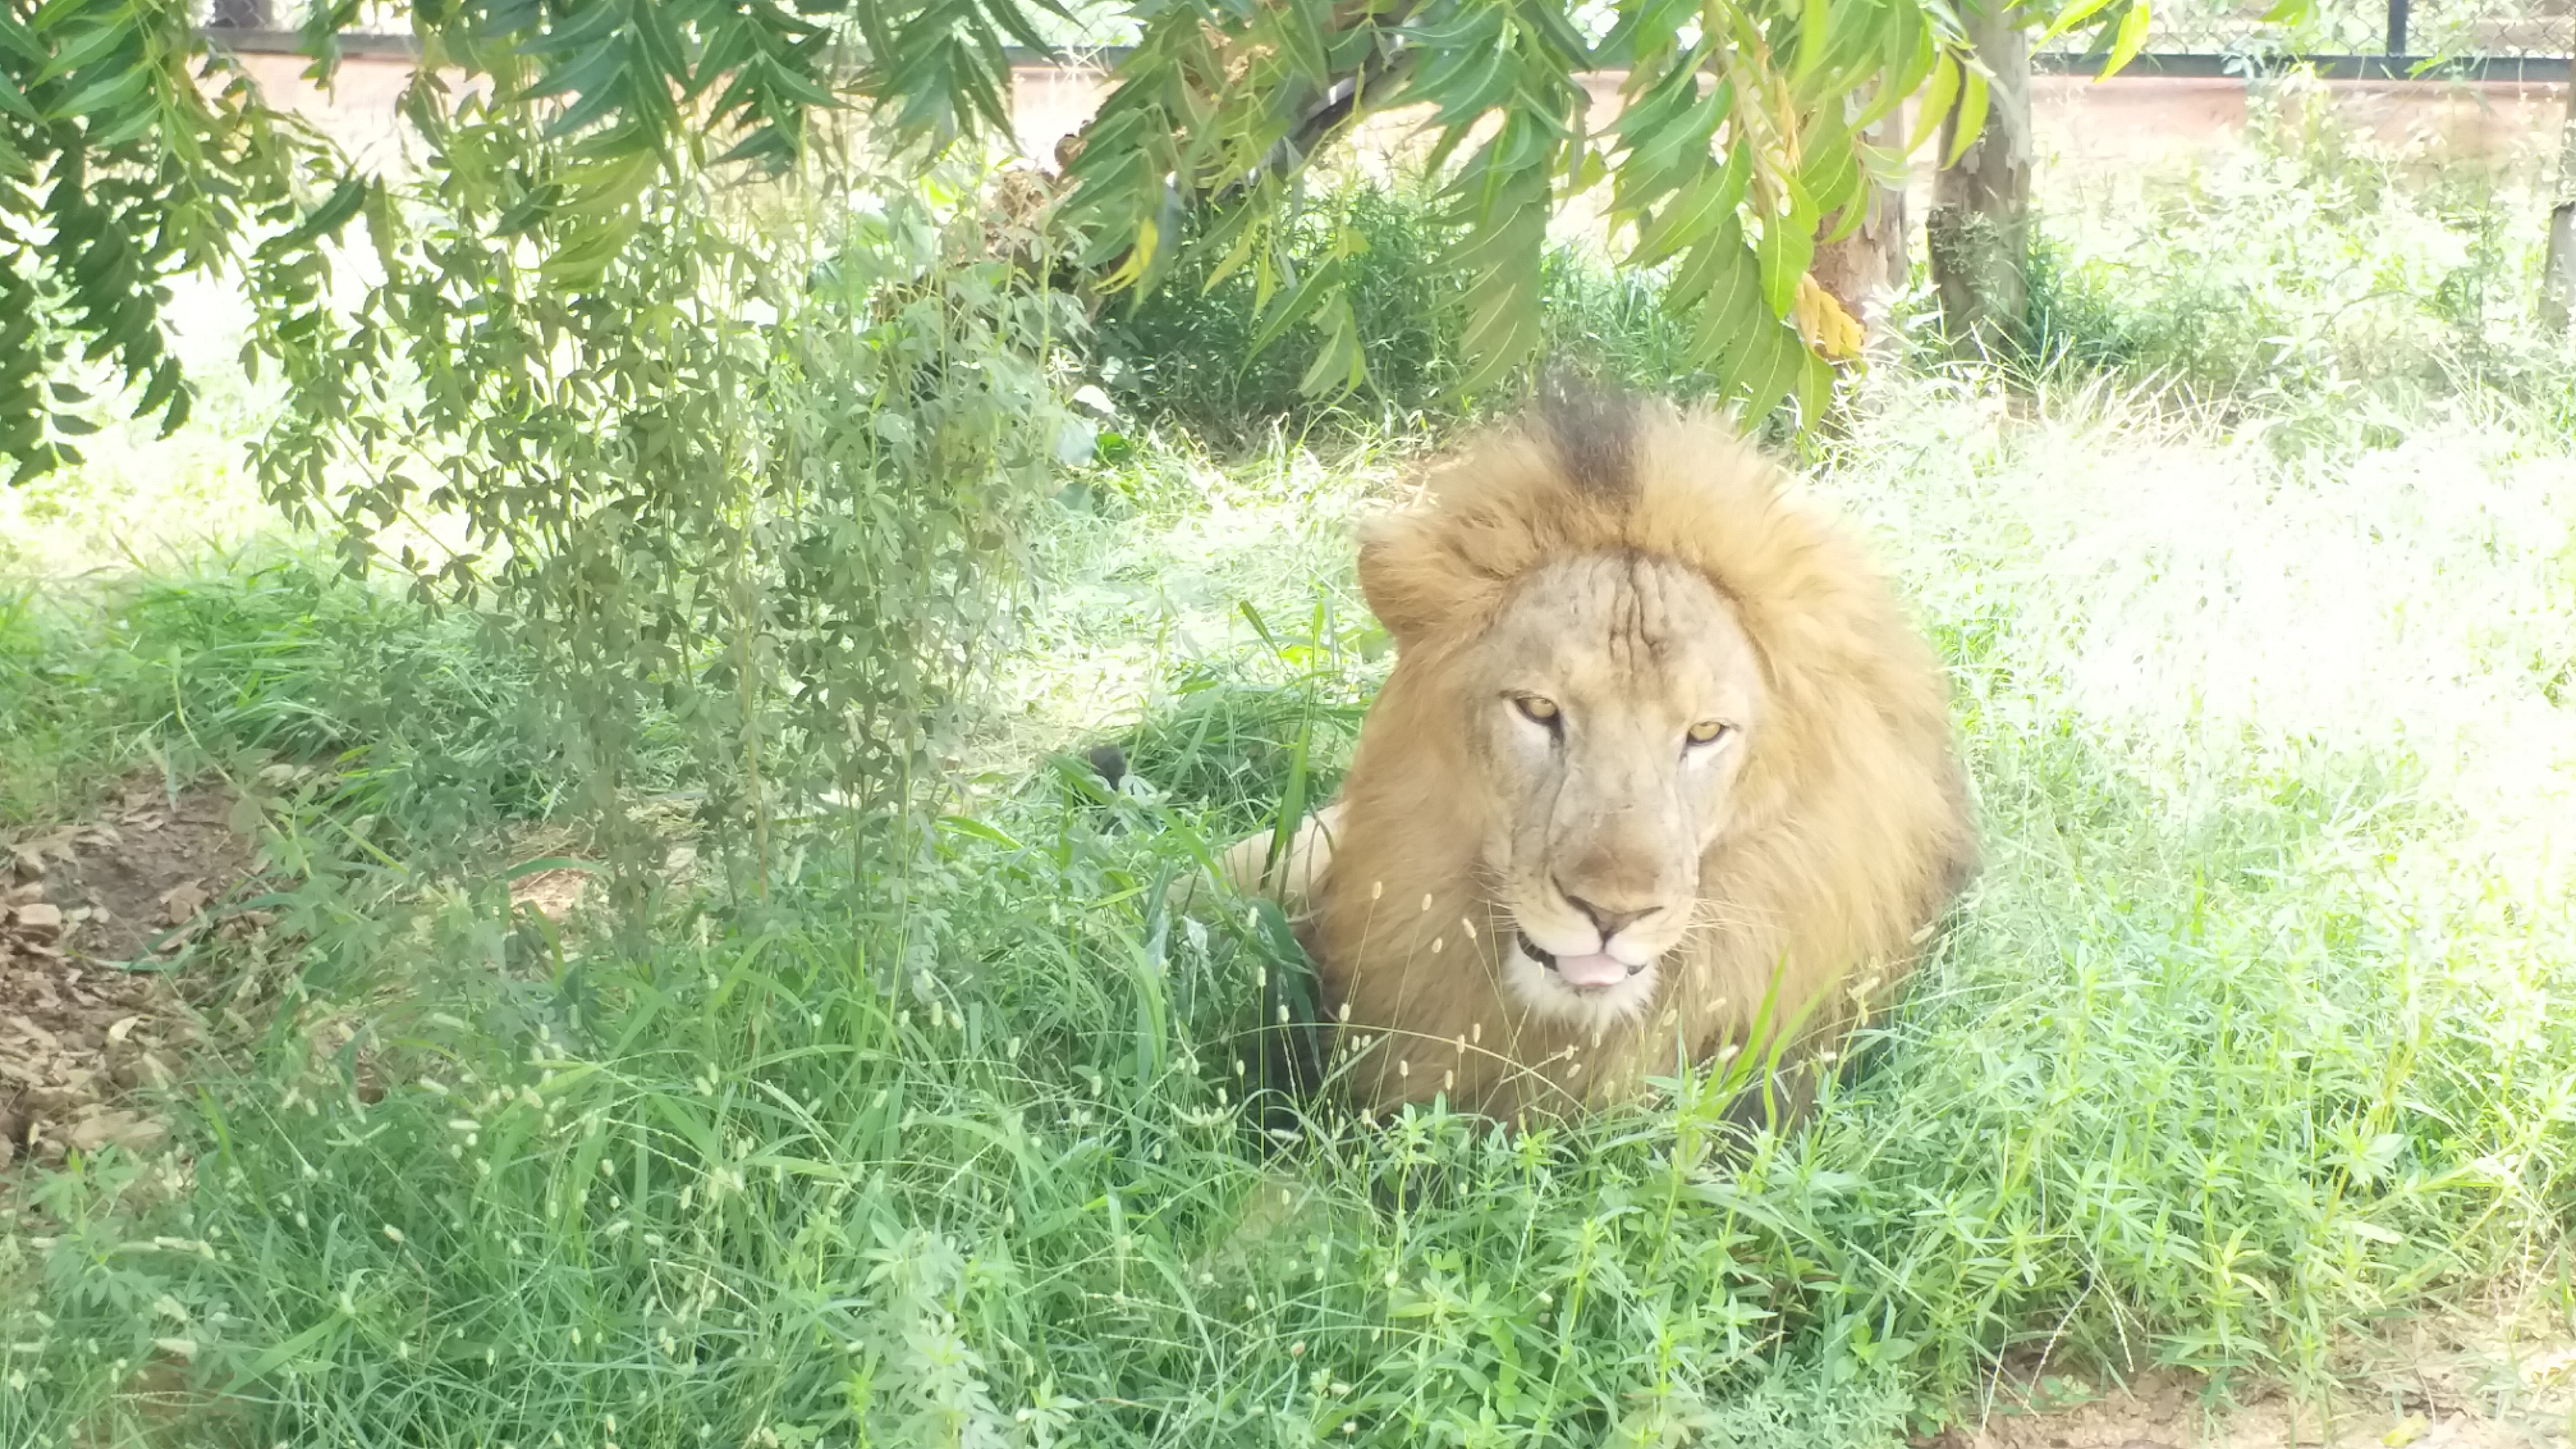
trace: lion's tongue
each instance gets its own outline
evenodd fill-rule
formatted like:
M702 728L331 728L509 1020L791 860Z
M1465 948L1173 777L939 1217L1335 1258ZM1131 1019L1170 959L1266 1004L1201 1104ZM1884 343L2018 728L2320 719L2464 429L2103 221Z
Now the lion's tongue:
M1608 954L1557 956L1556 963L1558 974L1566 984L1580 988L1593 988L1615 985L1626 980L1630 973L1627 964Z

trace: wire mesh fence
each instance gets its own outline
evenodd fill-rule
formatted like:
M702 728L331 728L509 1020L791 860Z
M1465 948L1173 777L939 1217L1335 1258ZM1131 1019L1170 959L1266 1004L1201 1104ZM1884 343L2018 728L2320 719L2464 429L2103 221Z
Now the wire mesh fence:
M2298 24L2266 24L2267 0L2163 0L2153 8L2146 51L2173 53L2239 53L2268 48L2292 53L2518 57L2567 55L2576 33L2576 0L2413 0L2393 6L2381 0L2320 0Z
M2401 56L2416 60L2563 58L2576 49L2576 0L2325 0L2316 0L2305 15L2287 23L2266 20L2273 0L2153 0L2143 56ZM2050 41L2042 51L2073 59L2096 41L2089 32Z
M301 29L312 9L306 0L196 0L197 23L211 30L261 32ZM369 36L409 36L411 29L408 6L395 0L363 0L339 28L342 33Z
M2158 57L2401 56L2419 60L2557 58L2576 53L2576 0L2354 0L2315 0L2295 24L2266 21L2276 0L2153 0L2142 69L2153 71ZM1032 16L1049 42L1074 50L1117 47L1135 40L1129 7L1110 0L1070 0L1057 15L1037 7ZM308 0L196 0L200 22L211 28L250 32L298 29L306 20ZM344 32L367 37L408 37L408 7L399 0L361 0ZM2063 69L2078 63L2098 41L2089 28L2040 46L2042 56ZM1574 0L1574 15L1607 22L1610 5L1604 0Z

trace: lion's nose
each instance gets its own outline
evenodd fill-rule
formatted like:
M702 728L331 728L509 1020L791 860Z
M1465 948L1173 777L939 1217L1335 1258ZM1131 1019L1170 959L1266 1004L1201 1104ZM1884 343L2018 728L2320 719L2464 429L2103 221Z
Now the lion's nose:
M1592 921L1598 930L1605 945L1619 930L1652 913L1651 909L1620 911L1608 910L1564 888L1560 881L1559 889L1565 900Z

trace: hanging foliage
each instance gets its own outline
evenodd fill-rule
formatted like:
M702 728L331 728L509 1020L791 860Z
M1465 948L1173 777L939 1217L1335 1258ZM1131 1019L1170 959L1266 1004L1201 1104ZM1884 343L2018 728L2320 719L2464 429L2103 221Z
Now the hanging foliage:
M1073 158L1065 217L1105 289L1149 288L1170 274L1185 236L1214 260L1203 280L1251 269L1267 314L1261 342L1312 323L1311 392L1346 390L1366 375L1342 267L1291 268L1278 233L1303 170L1369 116L1415 111L1440 169L1469 307L1461 390L1487 388L1539 346L1539 260L1550 217L1572 197L1604 185L1631 264L1672 268L1671 304L1693 319L1695 359L1753 412L1824 387L1835 334L1798 310L1821 219L1858 226L1869 187L1896 174L1902 158L1859 137L1868 126L1919 94L1916 148L1954 111L1963 145L1985 114L1985 78L1944 0L1615 0L1138 0L1108 8L1140 33ZM1050 0L424 0L409 8L422 66L404 110L476 244L535 248L534 285L572 297L594 293L644 232L659 187L681 172L776 174L801 164L850 112L870 115L925 152L1008 129L1011 46L1044 46L1072 17ZM187 0L13 0L0 14L0 460L20 479L77 458L73 351L104 364L170 427L186 417L189 387L165 344L167 283L178 274L252 272L271 312L306 316L326 250L359 212L387 215L383 190L277 114L195 34ZM2144 1L2067 0L2032 21L2100 27L2122 61L2145 31ZM327 81L354 0L311 6L304 46ZM1627 75L1605 120L1577 76L1595 70Z

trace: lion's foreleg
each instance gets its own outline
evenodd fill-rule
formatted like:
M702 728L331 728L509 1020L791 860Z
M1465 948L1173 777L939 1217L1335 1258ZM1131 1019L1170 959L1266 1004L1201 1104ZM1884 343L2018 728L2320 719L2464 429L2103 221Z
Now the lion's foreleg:
M1284 856L1274 864L1269 858L1275 834L1266 831L1247 836L1227 848L1217 860L1217 876L1238 895L1270 897L1292 920L1304 914L1330 862L1343 808L1338 801L1307 818L1291 838ZM1196 899L1200 878L1195 874L1174 884L1174 909L1184 909Z

